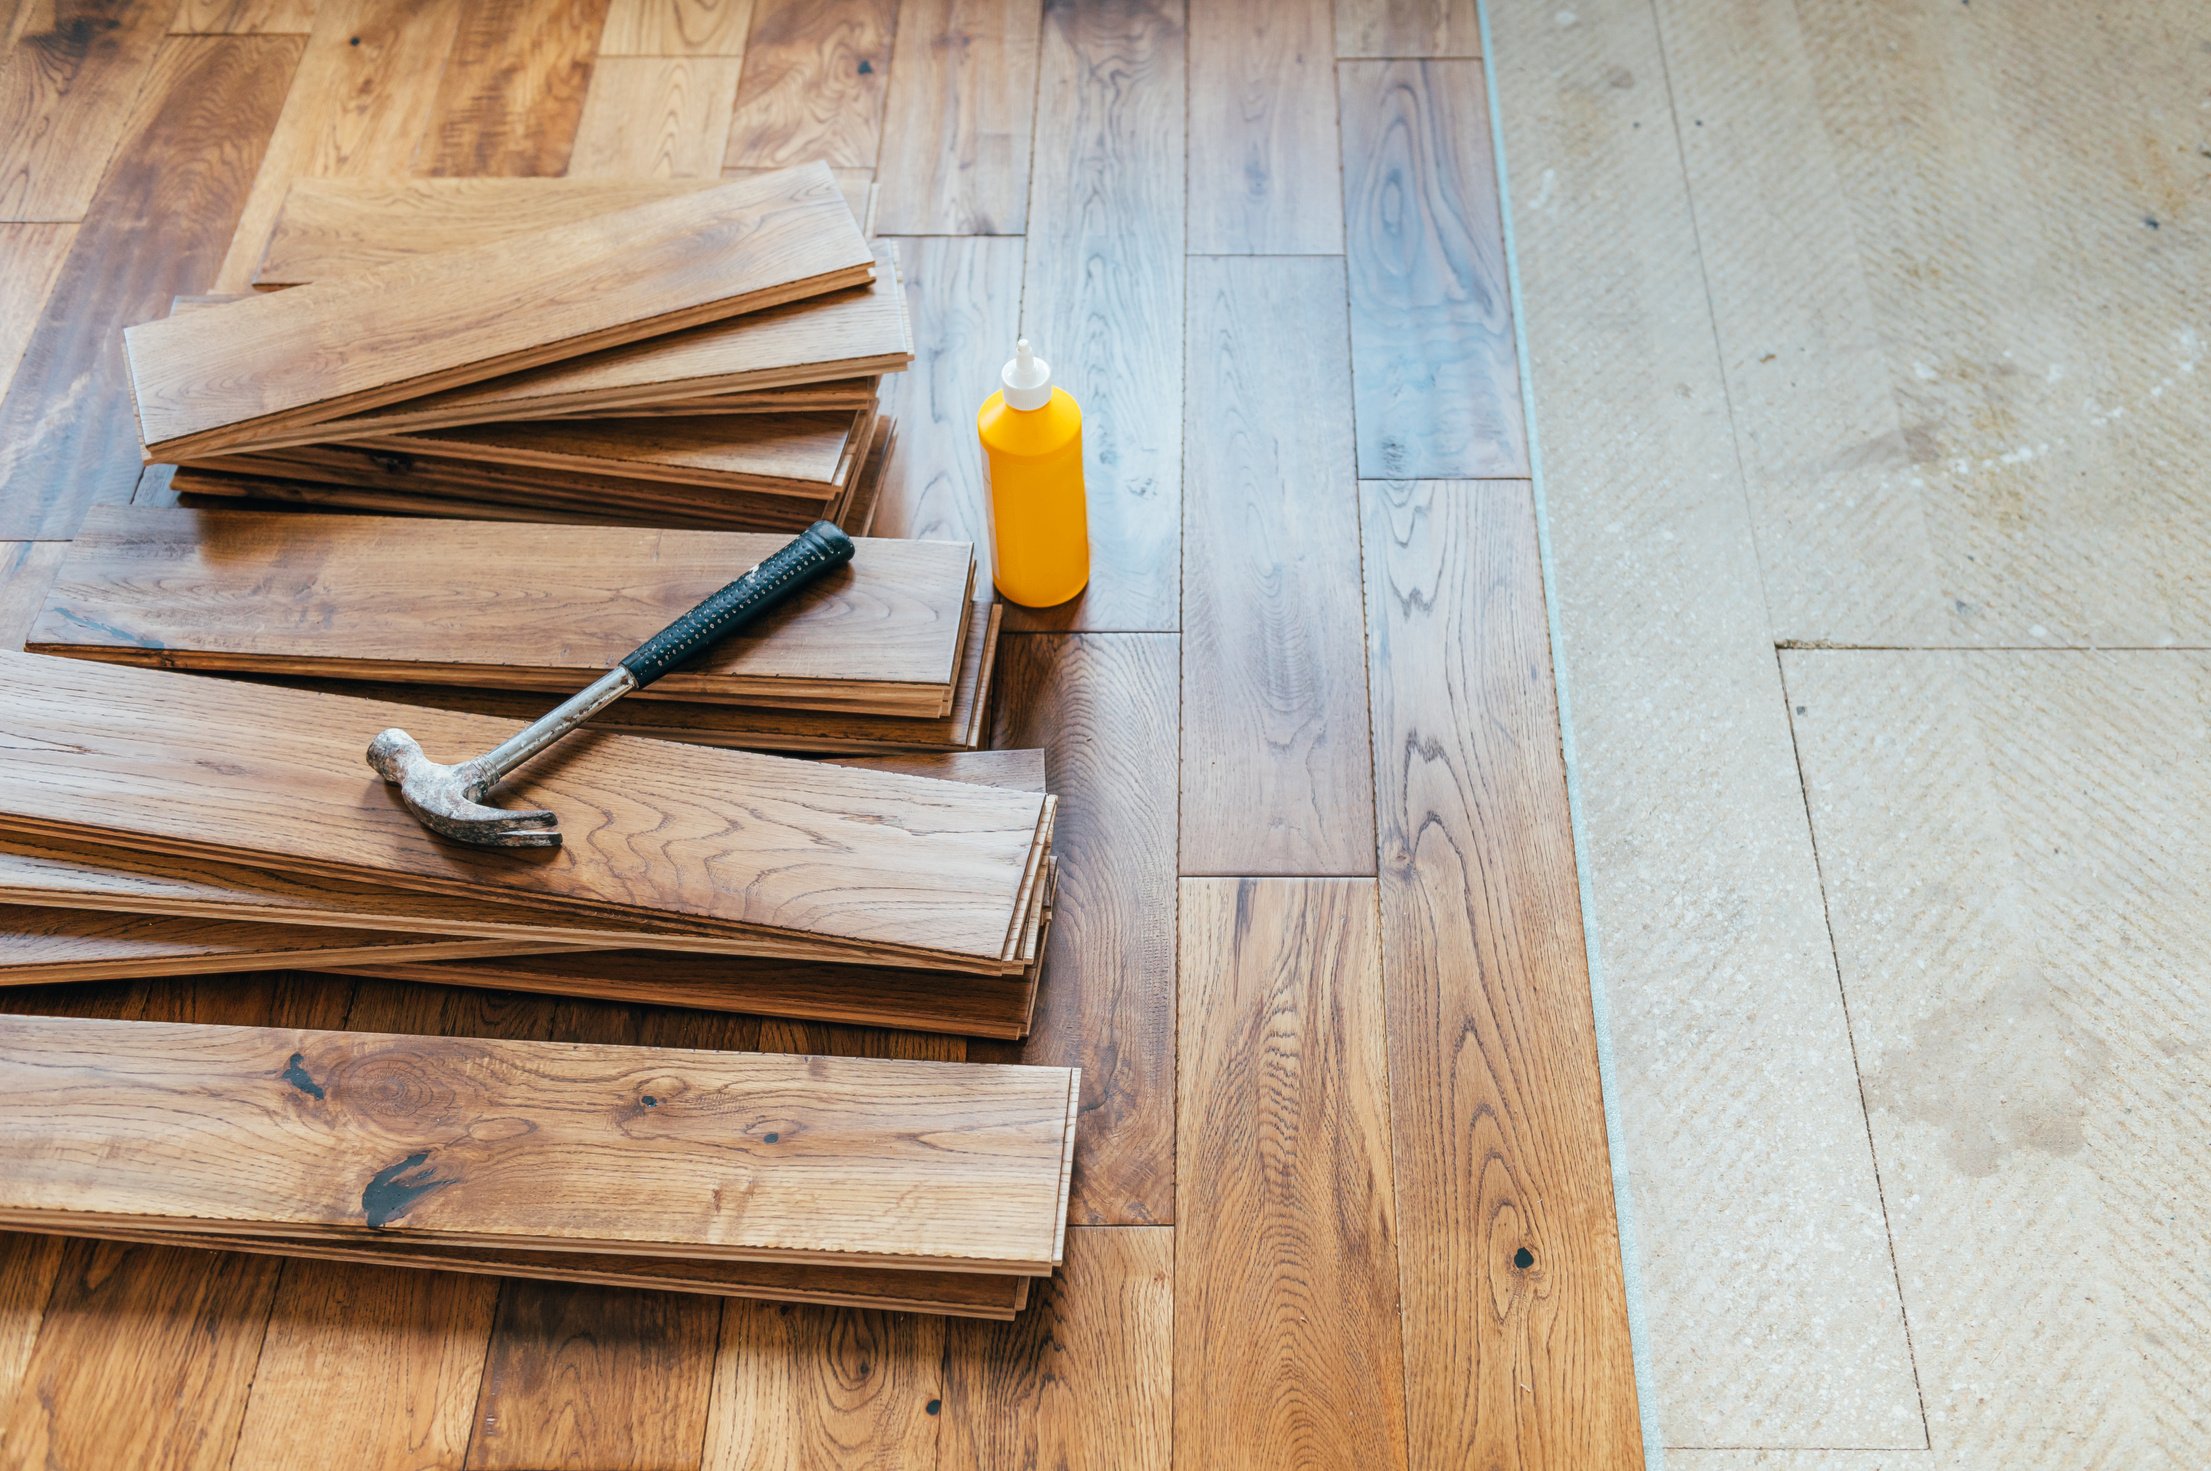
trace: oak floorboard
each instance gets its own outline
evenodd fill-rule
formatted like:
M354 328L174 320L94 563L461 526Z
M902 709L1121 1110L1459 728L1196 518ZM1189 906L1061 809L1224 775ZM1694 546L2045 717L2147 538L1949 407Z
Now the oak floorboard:
M735 58L697 57L602 57L595 64L566 172L571 177L714 178L720 174L742 64Z
M0 56L0 220L68 222L83 218L132 119L132 99L146 84L168 29L168 6L149 0L69 0L49 7L26 7L17 24L23 27Z
M1195 254L1338 254L1345 248L1330 0L1210 0L1189 6L1189 130L1200 143L1188 156L1188 250Z
M567 166L609 0L473 0L467 6L439 84L436 106L422 144L422 171L433 176L555 175Z
M1478 57L1481 51L1478 0L1336 0L1336 50L1340 58Z
M1031 1036L1022 1044L975 1043L971 1054L980 1059L1080 1065L1084 1071L1069 1220L1087 1224L1164 1224L1172 1220L1174 1125L1175 734L1178 721L1176 640L1168 635L1007 635L1001 643L992 746L1044 747L1059 807L1053 839L1062 872Z
M1189 266L1183 527L1180 871L1187 875L1360 875L1374 872L1375 855L1357 504L1342 263L1335 258L1194 258Z
M599 57L658 56L741 57L744 52L755 0L612 0L598 46Z
M1205 1469L1368 1466L1373 1471L1403 1471L1407 1465L1390 1145L1389 1080L1374 883L1366 880L1200 879L1181 883L1174 1352L1176 1460Z
M69 223L0 223L0 258L9 268L0 274L0 399L4 399L9 382L41 319L49 295L75 237L77 226Z
M1625 1471L1643 1462L1575 862L1570 834L1532 498L1525 484L1364 483L1362 493L1381 869L1379 883L1410 1461L1413 1465Z
M1351 61L1339 65L1345 218L1360 475L1372 478L1518 478L1528 474L1526 439L1483 74L1476 61Z
M297 70L220 265L210 281L178 288L236 294L248 290L294 179L401 177L411 172L438 100L438 83L455 40L464 6L457 0L321 0ZM165 315L165 304L143 316Z
M28 633L71 543L48 540L44 542L0 542L0 650L22 650Z
M1026 224L1041 8L1037 0L904 0L898 19L879 173L878 228L889 234L1020 235Z
M182 0L170 22L170 34L310 34L318 0Z
M943 1392L945 1320L928 1316L731 1300L724 1309L702 1466L750 1471L843 1471L850 1467L929 1471L936 1465Z
M1167 630L1177 627L1181 512L1185 105L1182 6L1145 0L1053 0L1045 10L1022 307L1022 330L1084 410L1084 450L1092 576L1086 592L1052 610L1007 607L1008 628ZM998 382L992 373L962 395L987 394Z
M120 329L166 311L173 295L202 289L217 266L285 95L302 44L294 37L182 37L166 40L129 113L115 157L78 230L0 407L0 539L51 539L71 535L86 505L127 501L142 467Z
M756 0L724 163L729 170L774 167L817 160L839 168L874 169L880 148L885 89L898 13L898 0Z
M1038 1284L1025 1311L1011 1323L947 1323L938 1464L942 1471L998 1471L1013 1467L1053 1468L1057 1471L1167 1471L1171 1461L1170 1418L1175 1231L1156 1227L1070 1227L1064 1264L1056 1276Z

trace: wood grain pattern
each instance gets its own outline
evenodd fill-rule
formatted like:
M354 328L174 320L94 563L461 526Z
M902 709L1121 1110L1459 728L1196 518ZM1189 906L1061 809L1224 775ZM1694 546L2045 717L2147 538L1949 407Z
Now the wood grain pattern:
M496 1282L481 1276L440 1272L373 1269L297 1258L284 1263L231 1465L263 1471L322 1471L330 1465L330 1446L343 1446L346 1466L365 1471L408 1471L459 1464L468 1450L473 1410L498 1291Z
M815 159L837 167L872 169L877 163L887 71L897 19L898 0L755 0L751 31L725 157L727 169L781 167Z
M1120 0L1057 0L1045 13L1022 313L1023 330L1085 410L1085 459L1093 579L1084 595L1054 610L1009 610L1014 627L1164 630L1176 627L1179 569L1182 356L1179 335L1184 255L1184 74L1180 8Z
M1477 58L1481 53L1477 0L1336 0L1337 55L1344 57L1412 58L1442 56Z
M662 56L741 57L752 19L753 0L612 0L599 43L599 57Z
M310 34L318 0L182 0L170 22L170 33L237 34Z
M879 174L884 186L878 205L878 226L888 234L1019 235L1025 230L1041 7L1033 0L906 0L899 12Z
M15 539L66 537L87 504L128 500L140 473L120 331L127 324L157 314L178 291L202 288L220 256L259 159L260 146L279 111L299 45L296 38L185 37L167 41L136 99L112 164L79 229L0 409L0 537Z
M444 459L665 481L684 486L722 486L823 498L837 486L840 467L847 472L869 423L869 416L833 415L709 415L635 419L560 419L518 427L501 423L466 425L442 429L364 434L348 442L382 452L434 455Z
M1371 477L1523 477L1528 463L1484 83L1479 65L1471 62L1373 61L1340 65L1344 204L1361 476Z
M1190 262L1184 523L1180 864L1184 874L1360 874L1373 872L1375 851L1359 579L1359 536L1341 264L1333 259L1215 259Z
M657 178L710 178L718 176L727 142L741 63L734 58L684 57L602 57L595 63L566 172L574 178L600 175Z
M0 1233L0 1403L12 1403L20 1390L59 1263L63 1243L57 1238L19 1233Z
M0 544L0 649L20 650L54 577L68 550L69 542L12 542Z
M1174 793L1165 775L1173 771L1177 715L1175 639L1154 635L1022 636L1005 638L992 744L1044 747L1060 804L1053 844L1064 868L1034 1028L1026 1044L973 1049L976 1057L1078 1064L1083 1068L1083 1130L1078 1138L1072 1219L1087 1224L1166 1223L1173 1209Z
M1371 1466L1380 1471L1407 1466L1389 1126L1389 1076L1374 885L1364 880L1188 880L1180 888L1178 1180L1175 1307L1175 1446L1179 1462L1210 1467Z
M1036 1274L1061 1256L1062 1163L1073 1122L1068 1071L438 1038L17 1017L0 1021L0 1072L17 1126L0 1146L13 1160L0 1187L0 1216L77 1225L371 1239L380 1231L461 1245L630 1250L721 1259L930 1266ZM182 1140L164 1120L180 1088L212 1134Z
M452 0L321 0L292 84L218 270L209 281L189 284L231 294L246 290L292 180L391 177L410 173L436 104L438 82L456 36L463 6Z
M580 688L690 607L786 544L781 536L448 522L427 542L414 522L389 518L113 507L92 513L52 585L29 643L39 650L157 667L302 674L564 692ZM860 539L852 562L643 692L650 696L940 716L947 713L964 643L974 572L973 550L959 543ZM533 569L526 587L496 569L513 564Z
M943 1394L945 1324L942 1320L883 1313L732 1302L725 1308L702 1465L743 1467L750 1471L825 1471L848 1466L898 1467L902 1471L926 1471L935 1465Z
M1332 8L1328 0L1220 0L1189 7L1189 128L1202 145L1188 150L1188 248L1192 253L1335 254L1343 251L1342 204L1339 180Z
M0 257L9 261L9 270L0 276L0 399L4 399L7 387L43 313L47 299L77 232L74 224L46 223L0 223Z
M1362 484L1382 871L1380 886L1410 1452L1415 1465L1633 1467L1643 1463L1575 868L1571 846L1532 501L1524 485Z
M122 0L59 0L41 14L23 16L33 26L14 33L0 59L0 221L74 221L84 216L105 169L130 124L132 95L145 83L167 30L165 7Z
M944 1471L993 1471L1002 1467L1064 1467L1073 1471L1164 1471L1171 1464L1170 1407L1173 1318L1174 1233L1166 1228L1070 1228L1066 1262L1055 1278L1039 1286L1027 1311L1011 1324L947 1324L944 1395L939 1462Z
M396 939L387 932L352 930L329 926L271 925L0 904L0 985L27 985L58 981L344 966L390 959L404 962L454 960L505 954L505 941Z
M422 169L433 175L552 175L565 169L589 83L598 35L607 14L609 0L474 0L463 8L461 25L439 81L436 106L422 144Z
M872 273L872 255L825 170L814 167L732 183L550 228L533 237L528 250L500 241L141 324L125 333L142 432L150 449L182 456L217 449L285 419L338 417L425 392L858 283ZM509 298L485 285L529 279L537 309L516 313ZM342 338L348 351L333 361L324 345Z
M528 1471L557 1466L587 1466L605 1471L688 1471L697 1466L708 1403L720 1305L682 1295L509 1281L501 1287L498 1322L476 1409L474 1432L465 1464L469 1471Z

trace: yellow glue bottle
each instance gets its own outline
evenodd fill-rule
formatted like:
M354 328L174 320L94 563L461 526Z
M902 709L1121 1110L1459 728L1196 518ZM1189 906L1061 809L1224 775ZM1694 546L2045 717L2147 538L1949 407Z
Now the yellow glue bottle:
M1084 590L1090 575L1080 407L1069 393L1052 385L1049 364L1034 355L1025 337L1002 371L1002 388L984 402L976 417L992 513L994 585L1002 596L1024 606L1045 607L1065 602Z

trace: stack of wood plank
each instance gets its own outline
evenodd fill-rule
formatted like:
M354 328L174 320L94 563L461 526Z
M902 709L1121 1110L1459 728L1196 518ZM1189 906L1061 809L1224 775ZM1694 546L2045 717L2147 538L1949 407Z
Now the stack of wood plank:
M1062 1257L1079 1079L1075 1070L40 1017L0 1016L0 1227L68 1235L997 1318L1011 1317Z
M598 195L557 208L502 207L482 186L576 181L435 180L376 192L339 235L380 241L367 253L316 249L312 193L289 234L281 223L270 248L308 282L235 300L197 299L125 336L147 459L180 466L179 491L398 513L776 530L829 518L861 533L871 512L870 468L887 456L892 428L878 416L878 378L911 362L911 334L893 252L870 242L826 168L815 165L713 184L598 186Z
M0 656L0 928L9 934L0 981L219 970L374 966L378 973L834 1021L1017 1037L1028 1029L1050 916L1054 804L1033 755L879 758L868 767L616 736L581 734L510 779L501 799L561 813L567 841L547 855L467 848L431 837L363 761L366 736L394 724L412 731L435 759L464 760L511 734L512 723L433 709L23 653Z

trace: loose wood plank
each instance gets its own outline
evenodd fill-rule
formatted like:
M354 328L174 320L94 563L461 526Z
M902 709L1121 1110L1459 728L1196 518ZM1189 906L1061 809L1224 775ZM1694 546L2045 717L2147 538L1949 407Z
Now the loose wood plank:
M53 981L343 966L388 960L405 962L455 960L507 953L502 941L396 939L387 932L160 917L36 906L0 905L0 985L27 985Z
M75 1225L372 1240L379 1231L460 1245L630 1250L721 1259L947 1267L1036 1274L1060 1257L1063 1164L1073 1121L1068 1071L308 1031L16 1017L0 1020L0 1076L15 1124L0 1149L13 1159L0 1186L0 1215ZM194 1143L182 1148L171 1120L179 1093L190 1099ZM424 1087L439 1104L425 1115L408 1100Z
M10 269L0 277L0 400L4 398L9 383L40 319L48 296L76 234L76 225L49 223L0 223L0 257L10 262Z
M731 183L548 229L522 245L496 242L138 325L125 334L142 430L150 452L180 456L216 450L283 421L334 418L425 392L858 283L872 274L872 255L825 170L815 167ZM511 299L487 283L530 280L533 310L517 312ZM342 340L346 350L332 359L325 345Z
M601 57L595 64L566 172L573 178L599 175L656 178L712 178L718 176L726 146L741 64L734 58L682 57Z
M140 474L120 332L126 324L161 312L176 292L202 288L219 258L285 94L300 43L294 38L184 37L166 42L129 115L116 156L74 239L0 410L0 539L66 538L88 503L128 500Z
M1181 884L1175 1327L1175 1442L1178 1461L1204 1467L1370 1466L1383 1471L1407 1466L1389 1127L1389 1080L1374 886L1365 880L1190 880Z
M1336 254L1344 249L1330 0L1218 0L1189 8L1189 124L1192 136L1203 141L1188 156L1188 240L1191 253Z
M779 167L816 159L836 167L874 169L880 145L884 90L898 10L897 0L757 0L724 162L727 169Z
M164 667L567 691L581 687L697 602L785 544L781 536L450 522L426 540L417 523L389 518L118 507L95 509L64 562L28 642L39 651ZM860 708L938 716L947 712L963 646L974 568L973 550L958 543L861 539L852 562L643 693L811 708ZM524 584L502 568L529 567Z
M741 57L752 16L752 0L613 0L598 47L601 58L641 56Z
M1093 579L1085 595L1055 610L1008 612L1015 626L1164 631L1176 627L1179 577L1182 359L1179 331L1184 259L1184 75L1181 7L1113 0L1056 0L1045 15L1022 317L1024 331L1085 409L1085 450Z
M1340 65L1344 206L1361 476L1369 477L1523 477L1528 463L1484 83L1479 65L1466 61L1361 61Z
M948 1324L939 1462L944 1471L990 1471L1009 1466L1108 1468L1118 1471L1165 1471L1171 1462L1170 1417L1175 1233L1167 1228L1070 1228L1066 1263L1053 1280L1040 1284L1028 1309L1011 1324Z
M1182 601L1181 870L1187 874L1360 874L1373 872L1375 854L1359 580L1359 541L1342 268L1336 259L1214 259L1190 264Z
M171 21L170 34L309 34L317 7L316 0L183 0Z
M681 1295L510 1281L502 1286L494 1348L485 1371L466 1461L467 1471L530 1471L549 1466L581 1465L612 1471L688 1471L697 1465L708 1403L720 1305Z
M1409 58L1447 56L1476 58L1481 54L1477 0L1336 0L1337 55L1348 58Z
M878 210L878 227L890 234L1019 235L1025 230L1041 10L1035 0L907 0L900 9L879 174L884 184Z
M391 177L410 173L436 103L438 82L457 34L464 5L449 0L321 0L298 69L218 271L210 280L189 285L233 294L246 290L292 180Z
M436 108L423 143L425 171L435 175L552 175L565 169L589 82L598 37L610 0L474 0L463 9L461 26L439 81Z
M1531 498L1523 485L1362 484L1381 865L1380 892L1411 1462L1420 1465L1640 1467L1642 1455L1588 983Z
M48 590L70 546L65 542L0 542L0 649L20 650Z
M701 486L823 497L836 489L840 467L848 473L873 416L829 415L709 415L637 419L563 419L521 427L497 423L395 433L358 434L349 441L368 449L498 465L563 470Z
M28 19L39 28L22 31L0 55L0 221L68 221L84 217L111 156L130 127L133 94L145 83L167 30L165 7L122 0L65 0Z
M1072 1219L1086 1224L1165 1223L1173 1218L1174 793L1164 776L1175 768L1177 641L1158 635L1023 636L1006 638L992 744L1044 747L1060 804L1053 839L1063 870L1034 1030L1021 1047L975 1047L976 1057L1079 1063L1085 1070L1082 1135L1078 1141Z

